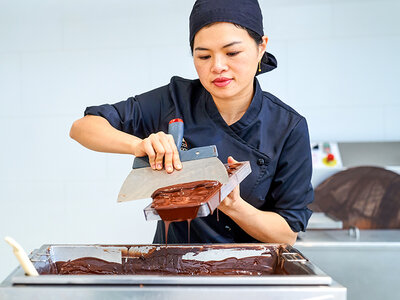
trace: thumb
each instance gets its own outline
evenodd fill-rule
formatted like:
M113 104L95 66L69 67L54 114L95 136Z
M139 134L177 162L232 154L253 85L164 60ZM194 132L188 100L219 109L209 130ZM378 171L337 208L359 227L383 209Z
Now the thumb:
M237 161L231 156L229 156L228 159L228 164L238 163L238 161Z

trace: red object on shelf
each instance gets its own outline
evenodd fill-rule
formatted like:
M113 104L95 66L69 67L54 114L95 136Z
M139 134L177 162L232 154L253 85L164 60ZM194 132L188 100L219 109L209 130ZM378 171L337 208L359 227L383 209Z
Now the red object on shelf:
M329 153L326 158L326 159L328 162L333 161L334 161L335 158L333 154L331 153Z

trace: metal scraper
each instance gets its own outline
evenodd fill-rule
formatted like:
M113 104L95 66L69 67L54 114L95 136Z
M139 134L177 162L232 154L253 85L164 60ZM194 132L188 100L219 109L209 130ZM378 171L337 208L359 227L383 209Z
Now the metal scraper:
M217 149L215 145L195 148L185 151L179 150L181 146L183 137L183 121L180 119L174 119L169 122L168 133L173 135L180 157L182 164L182 168L180 171L174 170L174 172L169 174L165 169L159 170L153 170L148 161L148 157L136 157L133 165L133 169L127 177L122 186L118 196L118 202L123 202L127 201L151 198L152 193L159 188L168 186L178 184L202 180L216 180L223 184L228 183L228 174L226 169L222 162L217 157Z

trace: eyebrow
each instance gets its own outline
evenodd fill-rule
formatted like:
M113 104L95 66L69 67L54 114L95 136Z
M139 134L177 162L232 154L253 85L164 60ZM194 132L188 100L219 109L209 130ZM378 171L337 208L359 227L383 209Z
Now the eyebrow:
M226 48L232 46L236 44L239 44L243 42L240 41L236 41L232 42L223 46L222 48ZM193 50L197 51L195 50L210 50L210 49L202 47L197 47Z

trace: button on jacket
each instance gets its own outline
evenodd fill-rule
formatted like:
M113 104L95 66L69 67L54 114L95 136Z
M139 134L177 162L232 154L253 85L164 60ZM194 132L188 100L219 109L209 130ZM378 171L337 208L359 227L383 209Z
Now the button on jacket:
M270 93L262 91L256 77L254 81L255 93L249 108L239 121L228 126L220 114L210 94L204 89L199 80L190 80L172 76L170 84L117 103L88 107L85 111L85 115L95 115L105 117L113 127L143 139L151 134L160 131L167 132L169 120L176 118L182 118L184 122L184 138L188 148L212 145L217 145L220 160L226 164L229 155L238 161L250 161L252 172L240 185L240 194L243 199L260 210L276 212L283 217L295 232L304 231L312 212L307 207L313 200L313 190L310 182L312 170L310 145L306 119ZM220 211L208 216L191 220L190 243L226 243L257 242L227 216ZM174 222L169 226L168 243L188 243L188 222ZM164 223L159 220L153 243L165 243Z

